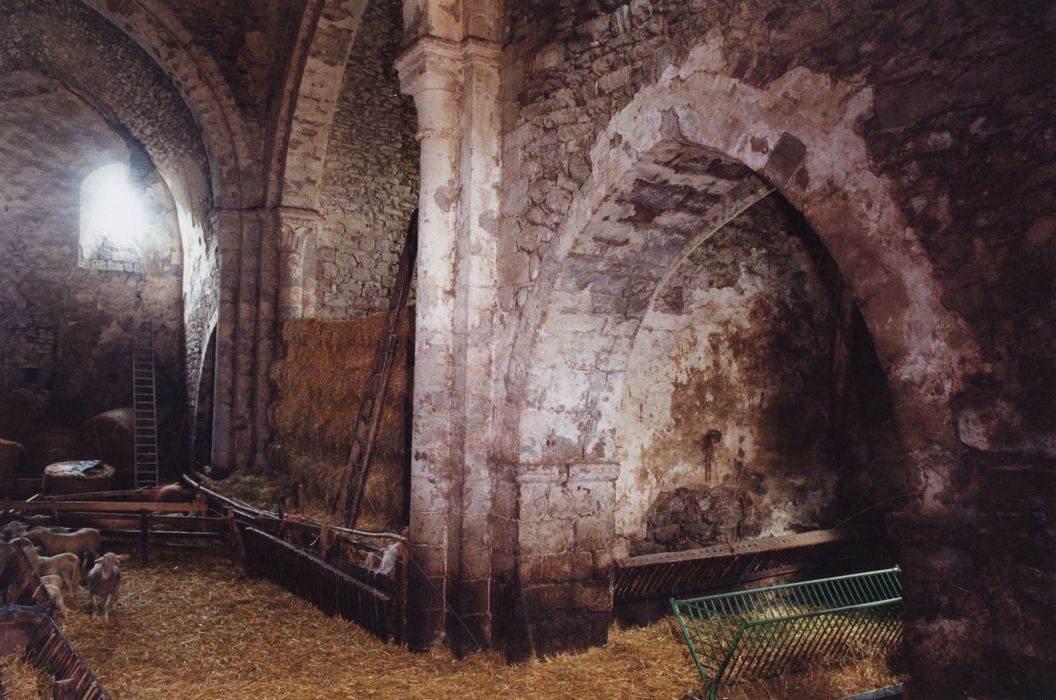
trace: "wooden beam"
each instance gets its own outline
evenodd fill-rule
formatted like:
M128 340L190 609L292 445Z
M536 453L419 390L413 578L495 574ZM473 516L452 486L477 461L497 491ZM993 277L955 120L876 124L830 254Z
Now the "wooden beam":
M156 512L182 512L205 513L208 505L197 503L150 502L64 501L45 501L33 502L4 500L3 505L3 510L16 512L30 511L66 512L70 511L89 512L132 512L137 513L141 511Z
M736 542L731 545L724 544L695 549L635 556L617 560L614 565L620 569L712 559L717 559L810 547L853 539L855 535L839 530L832 529L775 537L748 539Z

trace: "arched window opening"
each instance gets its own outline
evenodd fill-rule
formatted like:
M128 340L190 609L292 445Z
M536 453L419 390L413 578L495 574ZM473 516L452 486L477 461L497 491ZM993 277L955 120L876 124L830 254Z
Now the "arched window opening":
M142 242L148 227L148 213L142 197L130 183L128 165L121 163L113 163L99 168L86 177L81 185L80 214L79 261L81 266L102 270L133 272L144 257Z

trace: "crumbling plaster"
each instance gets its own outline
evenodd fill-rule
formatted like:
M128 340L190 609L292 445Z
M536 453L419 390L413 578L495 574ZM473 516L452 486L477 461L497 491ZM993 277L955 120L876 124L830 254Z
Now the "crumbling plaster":
M773 194L727 224L683 262L665 284L644 317L627 364L616 431L616 455L621 471L616 483L615 528L625 554L646 537L655 542L653 504L660 495L680 487L714 492L713 510L729 510L744 522L732 524L725 537L775 536L822 527L836 493L836 471L828 461L829 392L818 385L831 377L833 326L832 292L820 281L808 248L792 234L793 223L778 209ZM718 503L720 485L747 495L752 490L747 481L758 481L759 499L728 499L730 503ZM697 546L713 543L701 538Z
M1045 618L1041 589L1023 586L999 602L980 584L964 590L978 616L970 626L958 621L967 604L942 593L947 570L977 580L1016 571L1053 589L1052 567L1035 568L1034 548L1051 549L1052 533L1039 500L1014 496L1026 482L1051 494L1052 393L1042 389L1053 370L1042 349L1051 337L1052 254L1043 248L1051 198L1053 132L1037 119L1054 100L1052 82L1030 67L1053 61L1053 14L988 5L906 2L880 8L865 3L782 5L635 1L624 3L510 4L510 40L504 59L503 229L499 252L500 362L505 380L496 393L496 451L527 484L528 473L549 474L565 504L588 475L601 484L613 473L611 414L612 376L580 381L560 349L583 346L562 285L578 261L575 247L592 238L613 193L629 191L626 173L664 159L668 141L711 147L759 172L802 212L832 254L861 308L891 390L913 501L888 524L907 549L907 631L917 687L941 697L953 684L992 690L1010 676L1030 684L1045 683L1040 649L1004 632L1021 604ZM534 629L576 646L589 618L570 602L578 587L561 592L564 612ZM1008 674L986 675L991 654L1008 660ZM545 540L544 533L522 524L520 542ZM967 543L953 534L977 527L988 533ZM556 551L591 549L554 537ZM578 324L589 338L599 337L598 325ZM546 391L546 411L532 409ZM1045 622L1029 633L1044 639Z

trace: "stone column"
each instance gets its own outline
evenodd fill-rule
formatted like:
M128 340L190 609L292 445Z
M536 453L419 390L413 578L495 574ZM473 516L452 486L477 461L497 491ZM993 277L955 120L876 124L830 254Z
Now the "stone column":
M419 246L417 264L416 313L409 552L417 564L409 567L408 596L408 617L417 621L407 633L410 648L424 651L444 642L452 559L457 557L458 545L453 536L453 483L461 461L456 436L454 305L459 193L458 155L459 87L458 52L451 44L425 37L397 60L403 92L414 97L418 114L421 169L419 205Z
M495 306L495 259L499 169L498 44L473 38L458 42L427 36L418 40L397 62L403 90L414 97L418 111L421 169L411 505L410 552L419 566L412 566L409 595L412 614L421 621L410 640L412 648L430 648L447 639L458 653L487 647L491 640L491 547L487 533L491 506L491 477L489 470L492 331Z
M279 319L298 318L305 315L304 292L305 285L306 251L316 236L320 215L314 210L281 207L277 209L278 255L279 277L277 313Z
M460 427L463 446L462 469L457 479L461 498L460 545L458 578L459 592L456 611L461 621L449 627L453 634L453 648L460 654L490 646L493 635L493 588L491 520L493 509L493 479L490 456L493 437L491 424L495 329L497 306L497 266L501 132L501 119L499 98L501 51L497 43L470 37L460 47L463 74L462 93L460 176L463 184L459 215L461 230L458 255L455 330L457 342L456 370L462 402Z
M211 213L211 225L217 236L220 274L219 304L216 334L216 357L212 454L211 460L214 465L228 470L236 465L234 429L239 420L235 404L236 384L236 336L237 332L239 273L241 250L241 222L237 211L217 209Z
M267 368L273 356L277 260L276 248L268 215L259 210L215 209L212 214L214 229L219 237L220 293L217 329L217 355L212 464L228 469L263 466L267 429L266 414L270 396L267 381Z

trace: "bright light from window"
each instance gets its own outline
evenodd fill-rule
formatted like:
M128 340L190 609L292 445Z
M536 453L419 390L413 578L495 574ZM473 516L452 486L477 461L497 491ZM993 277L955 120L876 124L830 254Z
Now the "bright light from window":
M87 223L90 229L97 232L100 238L107 239L114 248L134 248L147 223L147 216L139 197L129 184L128 166L118 163L98 169L84 180L83 190L81 202L88 205L86 210L82 210L81 228Z
M111 254L117 253L119 257L126 258L136 250L136 245L146 226L146 215L141 200L128 182L128 167L120 162L100 168L87 177L82 185L81 200L81 210L82 254L86 257L96 257L102 248L108 249ZM87 249L84 243L91 241Z

